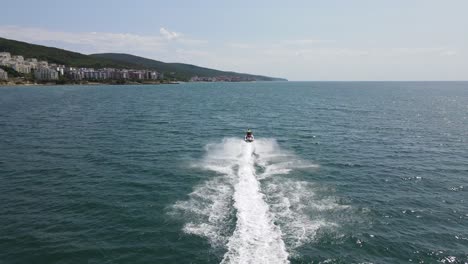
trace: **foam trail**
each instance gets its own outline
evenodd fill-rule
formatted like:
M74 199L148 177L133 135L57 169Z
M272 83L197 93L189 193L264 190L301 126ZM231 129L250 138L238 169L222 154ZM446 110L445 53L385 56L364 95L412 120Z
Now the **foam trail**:
M298 170L305 171L314 170L319 166L299 158L291 152L281 149L274 139L258 139L252 143L246 143L238 138L226 138L221 142L206 144L206 156L192 165L204 170L215 172L214 176L194 187L187 200L175 202L174 213L178 214L178 218L186 221L183 231L188 234L200 236L207 239L222 259L222 263L287 263L300 253L296 250L304 245L315 241L319 230L336 230L344 214L348 215L348 206L337 203L329 189L324 189L318 184L311 182L305 177L298 178L294 171Z
M255 143L243 143L241 155L238 161L238 180L234 187L234 206L237 211L237 221L234 233L229 240L227 245L228 251L224 256L222 263L289 263L286 248L282 238L281 230L274 224L269 211L269 207L265 201L263 195L260 191L260 184L256 177L254 165L255 161L253 153Z

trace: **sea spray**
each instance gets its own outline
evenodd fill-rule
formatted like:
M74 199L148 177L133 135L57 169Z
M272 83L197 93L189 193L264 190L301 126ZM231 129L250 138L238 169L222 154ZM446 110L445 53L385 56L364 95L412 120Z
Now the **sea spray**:
M207 238L213 247L224 248L222 263L288 263L288 257L295 254L295 249L306 243L313 241L318 230L323 227L337 225L321 216L321 210L335 210L341 207L332 200L315 195L316 185L311 182L288 177L293 170L314 170L319 166L302 160L290 152L281 149L274 139L258 139L251 144L237 138L228 138L219 143L212 143L205 147L206 153L205 157L193 165L201 169L216 172L216 176L196 187L187 200L177 202L174 207L178 212L183 212L185 221L184 232Z
M269 212L269 207L266 203L260 190L260 184L255 175L254 162L253 144L245 142L242 146L242 151L238 161L238 170L237 174L238 178L234 188L234 206L237 211L237 222L235 230L227 245L228 251L224 256L222 263L288 263L288 255L282 237L281 230L273 224L273 220Z

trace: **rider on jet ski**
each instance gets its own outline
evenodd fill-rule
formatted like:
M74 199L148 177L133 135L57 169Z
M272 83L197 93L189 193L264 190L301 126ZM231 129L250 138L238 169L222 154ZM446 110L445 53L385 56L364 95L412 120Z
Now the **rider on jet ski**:
M245 141L250 142L252 142L254 140L253 131L252 133L251 129L248 129L246 134L245 137Z

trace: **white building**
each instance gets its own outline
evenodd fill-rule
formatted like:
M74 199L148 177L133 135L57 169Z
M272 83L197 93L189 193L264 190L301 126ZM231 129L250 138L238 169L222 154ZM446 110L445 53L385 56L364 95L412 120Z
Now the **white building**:
M11 58L11 54L8 52L0 52L0 60L10 60Z
M14 70L20 73L27 74L31 73L31 66L27 65L29 64L18 63L18 62L11 65Z
M129 77L129 72L126 70L122 70L120 73L120 78L123 79L128 79Z
M47 68L48 66L48 62L46 61L39 61L38 64L38 68Z
M158 78L158 72L154 71L147 71L146 75L146 79L153 80L157 80Z
M35 70L34 74L36 79L39 80L58 80L59 76L57 71L53 69L45 68L40 68L36 70Z
M32 62L25 62L24 65L26 65L30 67L32 71L33 70L34 70L38 68L37 61L36 63Z
M0 80L8 80L8 76L7 72L6 72L2 69L0 69Z
M10 62L11 58L11 54L7 52L0 52L0 65L5 66Z
M28 65L30 66L32 70L34 70L38 68L38 63L37 59L33 58L30 58L26 59L25 63L23 64Z
M62 77L65 73L65 71L66 67L63 65L57 65L53 67L49 67L55 69Z
M146 72L133 70L129 72L129 78L132 79L141 80L145 79L145 73Z
M11 60L21 63L24 62L24 57L19 55L15 56L12 56Z

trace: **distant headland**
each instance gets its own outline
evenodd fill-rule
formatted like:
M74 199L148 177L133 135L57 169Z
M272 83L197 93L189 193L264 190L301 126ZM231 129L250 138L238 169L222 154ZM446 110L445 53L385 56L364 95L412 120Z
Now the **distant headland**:
M263 81L287 81L286 79L211 69L189 64L177 63L167 63L128 54L108 53L86 55L71 51L0 38L0 85L68 84L155 84L185 82L228 82Z

